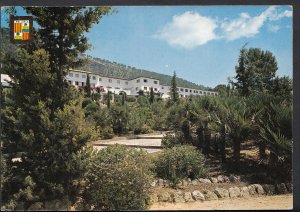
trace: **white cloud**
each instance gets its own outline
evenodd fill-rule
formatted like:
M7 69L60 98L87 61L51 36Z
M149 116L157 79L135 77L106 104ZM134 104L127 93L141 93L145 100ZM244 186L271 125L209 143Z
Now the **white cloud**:
M187 49L191 49L198 46L205 44L210 41L216 39L217 37L214 30L218 27L215 21L209 17L201 16L200 14L189 11L177 16L173 16L172 22L164 26L162 30L153 37L155 37L167 41L170 45L175 46L179 46Z
M277 32L280 28L280 26L278 25L269 25L268 27L268 31L273 32Z
M277 11L277 6L271 6L264 11L260 14L261 15L251 17L249 14L245 13L241 13L239 18L230 21L226 21L222 23L220 27L222 31L223 36L222 37L228 40L234 40L243 37L251 37L259 33L262 27L266 21L275 21L285 17L292 17L292 11L286 10L282 12ZM279 26L274 26L271 30L275 31L279 31Z
M218 18L213 19L209 17L203 16L195 12L188 11L180 15L173 16L172 21L164 26L161 31L154 35L155 38L167 41L172 46L179 46L188 49L192 49L198 46L204 45L210 41L218 39L222 39L230 41L245 37L252 37L258 34L266 22L271 22L279 20L286 17L292 17L293 13L292 10L279 11L278 6L271 6L257 16L252 16L246 12L240 13L238 18L232 19L225 18L221 21L218 21ZM276 32L280 29L280 25L273 25L269 24L268 30L272 32Z

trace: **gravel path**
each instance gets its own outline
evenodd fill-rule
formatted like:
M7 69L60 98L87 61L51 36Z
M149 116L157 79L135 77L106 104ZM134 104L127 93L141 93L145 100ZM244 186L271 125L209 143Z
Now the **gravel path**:
M190 203L156 203L151 206L149 210L285 210L293 208L293 197L292 193L287 195L265 196L258 197L242 198L232 199L220 200L216 200L200 202L199 201Z

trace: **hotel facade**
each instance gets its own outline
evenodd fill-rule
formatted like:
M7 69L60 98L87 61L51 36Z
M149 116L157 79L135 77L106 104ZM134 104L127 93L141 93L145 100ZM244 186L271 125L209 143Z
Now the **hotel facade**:
M139 77L131 79L124 79L113 77L101 76L94 73L80 70L72 70L66 75L66 80L72 85L78 88L80 87L84 87L86 83L87 77L89 74L91 88L95 90L98 88L104 93L111 92L117 94L125 93L127 95L135 96L139 95L139 91L141 90L145 93L149 93L152 87L153 91L164 99L169 98L170 86L161 84L159 79L152 78L148 77ZM178 87L178 92L180 97L199 96L216 96L219 94L216 92L196 89L185 87ZM6 87L9 86L8 82L12 81L8 75L2 74L1 77L1 81L2 85Z
M126 93L127 95L138 96L140 90L144 91L145 93L150 92L151 88L153 88L154 93L159 94L163 99L169 98L170 86L161 84L159 79L152 78L146 77L139 77L131 79L124 79L113 77L101 76L94 73L80 70L71 70L66 77L66 80L72 85L76 87L81 87L85 86L86 80L89 74L90 80L91 88L100 88L105 94L109 91L116 94ZM219 94L216 92L196 89L185 87L181 87L177 86L179 95L180 97L199 96L215 96Z

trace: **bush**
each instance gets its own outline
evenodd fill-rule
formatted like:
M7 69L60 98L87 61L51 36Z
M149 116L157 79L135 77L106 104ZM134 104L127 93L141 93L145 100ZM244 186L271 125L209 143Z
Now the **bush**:
M151 164L144 151L135 149L127 148L121 145L113 145L97 152L92 152L90 157L86 157L88 162L84 163L86 167L85 176L84 178L86 183L83 198L86 204L90 205L94 205L96 210L142 210L147 208L149 206L145 203L148 202L151 194L151 187L150 183L152 179L151 170Z
M127 102L136 102L136 97L134 96L127 96L126 99Z
M84 109L85 115L87 117L94 114L98 111L100 110L100 106L96 103L94 102L92 102L87 105L86 106Z
M177 145L182 144L181 138L179 136L171 135L173 134L168 134L164 136L161 142L162 147L165 148L171 148Z
M181 146L176 146L170 149L164 149L158 157L154 160L155 166L155 170L158 177L170 180L175 186L181 179L188 178L194 179L200 177L205 176L206 172L204 165L204 157L195 147L187 145Z

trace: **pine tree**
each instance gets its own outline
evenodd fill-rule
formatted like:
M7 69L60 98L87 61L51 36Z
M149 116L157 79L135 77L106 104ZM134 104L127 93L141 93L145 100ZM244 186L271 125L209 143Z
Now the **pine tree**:
M93 135L91 131L85 127L84 114L82 108L82 96L74 89L64 82L64 78L70 67L74 67L83 61L77 58L78 53L84 52L88 47L87 38L83 35L93 24L98 22L102 15L107 14L109 8L75 8L33 7L24 9L31 14L39 27L34 34L34 40L25 48L20 48L13 54L7 54L4 60L3 67L13 80L11 98L3 113L3 128L4 152L9 153L9 157L13 158L21 154L22 162L15 164L11 174L13 178L6 186L5 199L23 197L17 194L26 189L22 183L29 175L35 185L34 193L37 198L33 201L58 198L71 192L72 181L80 174L77 169L78 163L73 157ZM34 200L22 199L21 201L29 202Z
M91 91L90 78L89 74L87 74L86 83L86 85L84 89L85 91L86 97L91 97Z
M170 92L171 96L170 94L172 102L174 103L178 102L179 98L179 95L177 87L176 76L176 72L174 72L171 82Z

